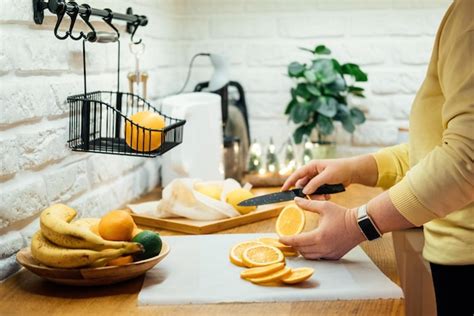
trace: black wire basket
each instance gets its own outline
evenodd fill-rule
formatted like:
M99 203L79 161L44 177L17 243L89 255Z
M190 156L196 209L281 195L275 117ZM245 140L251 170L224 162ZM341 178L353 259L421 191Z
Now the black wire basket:
M74 151L76 151L146 157L155 157L163 154L183 142L183 129L186 121L169 117L163 114L144 99L132 93L104 91L87 92L85 52L85 46L86 38L83 42L84 92L85 93L67 97L67 101L70 107L69 122L69 147ZM145 111L155 113L161 116L160 120L164 126L156 129L144 127L131 120L132 115ZM117 87L119 87L120 69L120 42L117 36L113 41L118 42L118 58Z
M78 95L67 97L70 108L69 133L69 147L77 151L148 157L155 157L161 155L181 143L183 139L183 128L186 121L172 118L163 114L142 98L136 95L129 93L106 91L96 91ZM165 120L165 127L161 129L153 129L142 127L128 118L134 114L142 111L148 111L158 113Z

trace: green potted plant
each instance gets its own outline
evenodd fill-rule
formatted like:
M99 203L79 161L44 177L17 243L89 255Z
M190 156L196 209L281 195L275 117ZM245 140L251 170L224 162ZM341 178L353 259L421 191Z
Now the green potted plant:
M367 74L361 70L359 66L353 63L340 64L336 59L330 57L331 50L323 45L317 45L314 49L300 48L312 54L312 60L308 63L291 62L288 66L288 76L294 79L295 86L291 88L291 99L284 113L289 116L289 120L298 125L292 136L296 144L300 144L305 136L309 137L324 153L333 151L322 147L334 147L333 143L328 141L328 136L334 132L334 121L340 121L347 132L353 133L356 125L362 124L365 120L365 115L359 108L348 106L348 96L364 97L364 88L356 85L357 82L364 82L368 80Z

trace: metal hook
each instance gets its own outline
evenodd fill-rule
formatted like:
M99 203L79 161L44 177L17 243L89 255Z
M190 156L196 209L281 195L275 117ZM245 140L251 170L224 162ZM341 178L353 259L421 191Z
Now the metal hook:
M73 5L73 11L71 12L67 11L66 13L67 13L71 20L71 23L68 32L67 32L72 39L75 40L79 40L83 38L85 38L85 34L81 31L78 37L74 37L73 34L73 30L77 17L79 13L79 5L75 2L72 1L68 3L72 5Z
M96 33L95 29L89 21L90 16L92 12L91 7L87 4L83 4L82 6L86 8L86 12L84 13L80 13L81 18L83 19L86 24L92 31L93 32L90 32L83 38L88 39L95 39L96 37Z
M142 39L138 40L140 41L134 42L134 36L138 28L140 23L139 22L138 17L136 14L137 20L137 21L133 23L133 26L134 28L131 35L131 42L134 44L140 44L142 41Z
M113 14L111 9L107 8L103 9L109 13L108 16L103 18L104 22L110 26L116 33L117 34L117 38L120 38L120 35L119 31L111 22L113 18Z
M66 6L64 2L59 2L58 5L56 13L57 17L57 21L54 30L54 34L57 38L61 40L65 40L69 35L68 31L67 33L66 31L65 35L61 36L58 33L59 27L61 23L66 12Z

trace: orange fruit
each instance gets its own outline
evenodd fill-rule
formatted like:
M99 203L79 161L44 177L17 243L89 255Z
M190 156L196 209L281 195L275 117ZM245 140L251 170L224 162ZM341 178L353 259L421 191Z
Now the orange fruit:
M162 131L151 131L154 130L162 130L165 126L165 121L163 117L157 113L148 111L141 111L143 112L138 112L129 117L129 120L126 120L125 125L125 140L128 146L137 151L147 152L156 150L161 146L162 140Z
M130 255L126 255L128 256L122 256L111 260L107 262L106 266L120 266L128 264L133 262L133 257Z
M282 251L285 257L295 257L299 256L299 253L296 251Z
M302 232L304 228L305 224L305 216L304 211L294 204L292 204L285 207L280 213L276 222L276 231L278 235L283 236L289 236L296 235Z
M287 267L284 267L284 268L273 273L268 275L256 278L249 278L248 280L252 282L253 283L261 284L261 283L265 284L270 283L277 281L279 281L291 274L291 269Z
M293 247L285 245L277 240L278 239L266 237L263 237L258 239L258 241L268 245L273 246L279 249L283 252L293 252L295 251Z
M276 263L283 262L285 258L282 252L278 248L262 244L245 249L242 254L242 260L246 267L255 267L264 266Z
M290 284L294 284L302 282L308 279L313 275L314 271L314 269L306 267L302 267L302 268L291 269L291 273L280 279L285 283Z
M99 233L101 237L107 240L118 241L129 241L132 237L133 232L134 228L134 223L133 219L130 214L126 211L122 210L114 210L109 212L104 216L101 219L99 223Z
M252 268L247 269L241 272L241 278L246 279L261 277L271 274L280 270L284 268L285 267L285 263L283 262L279 262L281 263L277 263L265 266Z
M262 243L255 241L247 241L239 243L234 246L233 246L230 252L229 257L230 261L234 264L238 266L245 267L245 265L242 259L242 253L248 248L259 245L262 245Z

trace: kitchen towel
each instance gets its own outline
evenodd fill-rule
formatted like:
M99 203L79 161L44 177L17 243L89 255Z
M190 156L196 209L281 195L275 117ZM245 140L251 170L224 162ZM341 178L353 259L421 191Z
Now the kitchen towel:
M310 261L301 257L295 258L287 258L287 266L292 268L301 267L311 267L315 269L313 277L305 282L294 286L268 287L253 284L240 278L240 272L244 269L231 264L228 258L231 247L239 242L256 239L260 237L277 237L272 234L232 234L218 235L211 235L162 237L170 246L170 253L165 259L147 273L138 298L138 305L226 303L235 302L259 302L369 299L395 299L403 297L401 289L380 271L360 247L356 247L338 261Z

